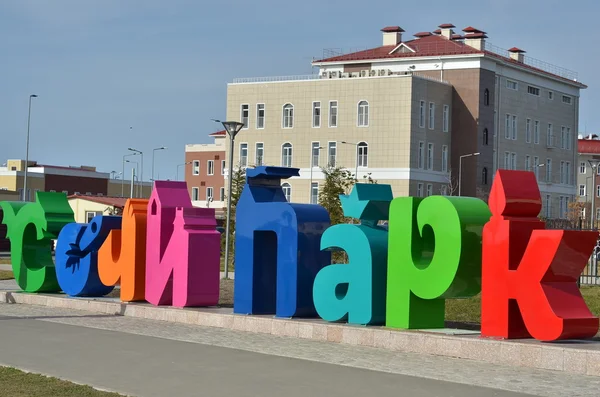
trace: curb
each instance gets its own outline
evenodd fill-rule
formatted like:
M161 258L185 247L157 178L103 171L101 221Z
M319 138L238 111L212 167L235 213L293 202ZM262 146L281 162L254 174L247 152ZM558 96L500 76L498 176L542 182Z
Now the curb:
M569 343L545 343L531 340L517 341L500 340L481 338L477 335L447 335L436 332L393 330L383 327L368 327L334 323L313 319L282 319L269 316L240 315L232 314L232 308L188 308L158 307L143 303L123 303L116 300L85 298L70 298L63 295L35 294L5 291L0 291L0 304L26 304L86 311L201 326L224 328L239 331L258 333L386 349L392 351L416 353L482 361L489 363L559 371L581 375L600 376L600 341L569 341Z

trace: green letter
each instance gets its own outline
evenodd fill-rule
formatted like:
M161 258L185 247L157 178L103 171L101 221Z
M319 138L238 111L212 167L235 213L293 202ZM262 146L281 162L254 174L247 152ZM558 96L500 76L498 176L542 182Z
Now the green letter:
M18 202L1 202L0 206L4 213L3 223L7 226L7 237L11 243L11 259L14 276L21 289L27 292L53 292L60 291L51 252L51 240L56 239L60 231L66 224L74 222L74 215L64 193L58 193L37 192L35 203Z
M491 218L488 206L477 198L460 197L431 196L425 199L406 197L397 198L392 201L390 209L386 326L407 329L444 328L445 306L445 298L461 298L472 297L481 291L481 240L483 225Z

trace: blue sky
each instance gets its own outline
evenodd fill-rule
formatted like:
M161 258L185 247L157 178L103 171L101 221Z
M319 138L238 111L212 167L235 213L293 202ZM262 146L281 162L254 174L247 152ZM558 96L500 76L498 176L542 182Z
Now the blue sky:
M579 72L579 80L590 87L582 92L579 131L600 132L600 75L597 70L600 59L598 42L600 3L596 0L573 0L567 3L556 0L401 1L397 0L357 1L204 0L2 0L0 8L0 165L8 158L24 158L28 97L31 92L40 96L33 101L30 158L46 164L69 165L95 165L104 172L120 171L127 146L134 146L145 152L145 179L149 179L152 147L168 146L168 150L157 154L156 169L162 179L175 178L176 165L184 162L184 144L210 142L208 135L219 127L209 119L225 117L226 84L236 77L306 74L311 72L310 61L329 47L373 47L381 44L381 27L400 24L408 38L418 31L433 31L440 23L453 23L460 29L470 25L488 32L490 43L505 48L516 46L526 50L528 55Z

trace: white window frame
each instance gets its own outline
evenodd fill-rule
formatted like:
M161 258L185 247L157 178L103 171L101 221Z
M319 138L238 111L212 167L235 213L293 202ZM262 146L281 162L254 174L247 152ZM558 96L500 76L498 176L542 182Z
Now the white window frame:
M368 127L369 125L369 102L365 100L360 100L357 105L357 126L360 127Z
M538 179L539 181L539 171L540 167L539 166L539 158L538 156L534 156L533 161L533 171L537 181Z
M586 195L586 185L584 184L580 184L579 187L579 196L581 197L585 197Z
M199 188L197 187L192 187L191 190L191 200L194 201L198 201L199 199Z
M207 175L214 175L214 160L207 160Z
M525 158L525 171L530 171L532 170L531 163L531 157L530 155L526 155Z
M427 146L427 170L433 170L434 164L434 144L432 143L428 143Z
M562 95L562 103L569 105L572 105L573 101L572 97L567 95Z
M525 137L526 143L531 143L532 133L531 119L527 117L526 122L526 133Z
M546 218L550 218L551 216L551 196L550 194L546 194L545 199L545 210Z
M443 105L443 132L449 132L449 105Z
M321 126L322 113L321 110L321 102L319 101L313 101L312 104L312 128L320 128Z
M435 128L435 103L433 102L429 102L428 109L428 119L429 129L432 130Z
M534 120L534 128L533 132L534 140L534 144L539 144L540 142L540 128L539 130L540 125L540 121L538 120Z
M424 192L423 190L424 186L423 183L418 183L417 186L417 197L423 197Z
M206 201L214 201L214 191L213 187L206 187Z
M320 145L320 141L312 141L311 144L310 165L310 167L318 167L320 162L320 153L321 149L319 149ZM316 157L316 161L315 163L315 159Z
M250 118L249 104L245 103L244 103L240 105L240 118L241 122L245 125L241 128L243 129L247 129L249 128ZM247 116L245 117L244 116L244 112L246 112ZM243 118L246 118L245 122Z
M548 91L548 100L554 100L554 92L552 91Z
M257 103L256 108L256 129L264 129L265 127L265 118L266 114L265 105L264 103ZM260 115L261 109L262 111L262 116ZM262 106L262 109L259 107Z
M426 102L423 100L420 101L419 112L419 127L421 128L425 128L425 106Z
M442 172L448 172L448 147L447 145L443 145L442 148Z
M506 79L506 88L509 88L507 89L518 91L518 85L519 85L517 81L512 80L508 79Z
M337 142L335 141L328 141L327 148L327 165L330 167L335 167L337 163ZM334 162L331 161L333 156L333 161ZM332 148L333 150L333 155L332 154Z
M310 193L309 191L310 196L309 201L310 199L310 204L316 204L318 203L319 189L319 183L317 182L312 182L312 184L310 186ZM316 190L316 195L315 193ZM314 201L313 199L314 197Z
M417 155L418 153L417 161L418 163L417 168L422 169L424 169L425 163L425 144L423 141L419 141L418 144L418 150Z
M287 182L285 182L281 185L284 196L288 202L291 202L292 192L292 185Z
M426 187L426 196L428 197L433 195L433 185L431 184L427 184Z
M86 222L84 223L90 223L90 222L95 216L100 215L101 215L101 212L97 211L85 211L85 216Z
M288 102L289 103L285 103L282 107L282 128L285 129L292 129L294 125L294 106L293 104Z
M528 85L528 87L527 91L529 95L535 96L539 97L541 91L539 87Z
M331 100L329 101L328 112L328 127L331 128L337 128L337 127L339 123L339 102L336 100ZM335 108L335 123L333 122L334 120L333 111Z
M219 192L219 201L225 201L225 189L224 187L220 187Z
M546 172L546 181L547 183L551 183L552 181L552 159L548 158L546 160L545 170Z
M511 167L510 160L510 152L506 151L504 153L504 169L509 170L510 170L510 165Z
M239 161L240 167L247 167L248 165L248 156L249 152L248 147L248 143L246 142L240 142L239 149ZM242 156L242 150L243 146L245 148L246 152L245 156ZM242 161L242 158L246 159L244 160L246 161Z
M506 114L505 117L505 139L511 139L512 134L511 133L511 127L512 125L511 120L511 116L510 114Z
M548 123L547 130L547 146L552 147L554 146L554 142L553 125L552 123Z
M518 119L516 115L512 115L512 140L517 140L518 138Z
M193 166L192 173L195 176L200 175L200 161L198 160L193 160L192 165Z
M256 142L255 145L255 164L256 166L260 166L264 165L264 142ZM262 152L260 157L261 157L259 162L259 151Z
M579 171L580 174L586 174L587 172L587 166L586 162L580 162Z
M293 163L293 146L290 142L286 142L281 145L281 161L282 167L292 167ZM287 164L286 158L289 158L289 164ZM285 153L289 150L289 153Z
M515 170L519 169L517 167L518 158L517 160L517 153L513 152L511 154L511 170Z
M362 168L367 168L368 166L368 143L364 141L362 141L357 144L357 167Z
M226 160L221 160L221 175L225 175L226 164Z

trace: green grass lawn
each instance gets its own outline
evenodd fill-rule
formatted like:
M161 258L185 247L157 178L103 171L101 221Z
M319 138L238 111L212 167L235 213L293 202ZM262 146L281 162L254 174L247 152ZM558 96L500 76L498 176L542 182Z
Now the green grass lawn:
M14 279L14 276L12 271L4 270L0 270L0 280L5 280Z
M119 394L99 391L88 386L83 386L53 378L35 374L27 373L12 368L0 367L0 394L4 396L19 397L46 397L50 396L55 397L115 397L122 396Z

